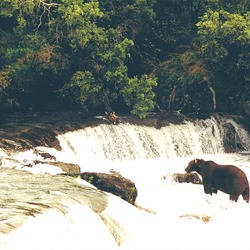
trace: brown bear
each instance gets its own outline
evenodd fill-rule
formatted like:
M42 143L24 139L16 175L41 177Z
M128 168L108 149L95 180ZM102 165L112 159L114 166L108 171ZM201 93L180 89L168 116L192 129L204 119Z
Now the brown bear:
M237 202L239 196L242 195L243 198L248 204L249 200L249 183L246 174L242 170L235 166L231 165L220 165L212 161L206 161L202 159L195 159L190 161L187 168L184 170L188 173L195 171L201 175L204 187L205 194L217 193L218 190L230 195L230 200Z
M116 124L118 124L120 121L119 117L117 116L115 112L105 112L105 119L111 123Z

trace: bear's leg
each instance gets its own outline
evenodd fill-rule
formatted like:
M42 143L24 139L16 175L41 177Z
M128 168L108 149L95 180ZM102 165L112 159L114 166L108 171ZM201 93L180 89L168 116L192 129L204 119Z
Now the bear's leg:
M237 194L230 194L230 200L237 202L239 195Z

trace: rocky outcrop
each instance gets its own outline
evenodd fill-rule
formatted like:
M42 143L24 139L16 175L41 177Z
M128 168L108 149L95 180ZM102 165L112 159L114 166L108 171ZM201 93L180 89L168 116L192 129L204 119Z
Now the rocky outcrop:
M234 152L243 151L244 149L243 143L241 139L238 135L236 131L235 132L235 128L230 122L223 124L224 130L224 137L223 142L226 153L230 153Z
M46 163L49 165L51 165L56 166L62 169L62 171L70 175L79 175L80 173L80 166L76 164L61 162L58 161L54 163L48 162Z
M29 128L25 131L22 131L19 136L19 141L23 140L23 144L24 146L26 142L26 146L34 147L37 145L42 145L48 147L53 147L57 149L58 150L62 149L61 148L57 139L56 140L57 133L52 130L53 129L47 128L31 127L33 128Z
M90 183L99 189L103 191L109 192L117 196L134 205L136 199L138 194L137 189L134 183L130 180L125 178L118 173L116 172L108 174L104 173L84 172L80 174L80 177L84 180Z
M53 166L54 167L60 168L63 173L62 175L68 175L74 177L78 177L81 171L80 170L80 166L76 164L63 162L59 161L49 161L33 160L29 160L22 162L19 161L15 159L13 159L9 157L0 157L0 167L20 170L24 170L33 173L32 168L37 167L41 168L41 172L43 172L43 166L51 166L51 170L53 170ZM45 171L47 173L51 173L46 171Z
M79 184L75 179L68 176L52 175L37 175L29 173L25 171L16 170L11 168L0 168L0 190L1 194L0 199L1 208L0 231L0 235L8 233L21 226L27 218L33 218L37 216L37 214L42 214L49 210L57 211L61 214L68 215L70 205L75 204L83 205L90 208L94 212L100 214L105 210L108 204L108 196L104 192L86 185ZM3 248L6 249L14 249L12 248Z
M42 167L43 163L45 165L49 165L57 167L61 169L65 174L65 175L78 176L79 176L80 172L80 166L77 164L70 163L59 161L57 160L55 156L51 154L46 152L40 151L37 149L32 150L37 157L38 158L32 161L25 161L22 163L19 164L23 167L27 167L31 168L39 163ZM42 160L41 158L42 156Z

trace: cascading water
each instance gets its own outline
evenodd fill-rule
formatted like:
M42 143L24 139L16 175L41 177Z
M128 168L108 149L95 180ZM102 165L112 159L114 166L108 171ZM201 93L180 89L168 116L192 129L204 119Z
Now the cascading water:
M102 161L107 160L113 161L116 160L122 161L160 158L183 157L190 155L205 154L217 154L225 152L224 144L225 136L223 124L230 123L234 128L237 137L241 139L242 148L247 150L250 148L248 134L239 124L230 119L225 120L219 124L215 118L203 120L198 120L194 122L187 121L182 124L177 125L171 124L158 129L153 127L141 126L128 124L110 125L100 125L96 127L88 127L84 129L59 135L58 138L63 151L68 154L73 158L77 159L78 162L87 164L94 160Z
M243 127L232 119L220 117L214 117L204 120L186 121L180 124L168 124L159 128L121 123L117 125L109 124L101 124L57 135L62 150L48 147L40 147L13 156L14 161L9 161L9 154L0 151L2 167L0 173L0 189L1 193L0 222L0 249L6 250L33 249L45 249L78 250L82 249L97 250L129 250L133 249L144 250L154 250L177 249L182 250L239 249L246 250L250 249L249 243L245 240L248 236L248 231L239 229L248 227L250 223L249 206L241 198L236 205L229 201L228 196L220 191L217 195L210 196L204 193L202 185L174 182L172 176L176 173L184 173L188 162L195 157L201 157L207 160L213 160L222 164L232 164L241 167L250 179L249 151L250 147L249 135ZM36 173L52 173L51 165L36 163L41 161L35 150L41 150L55 156L57 162L52 159L49 163L67 162L80 164L82 172L87 171L97 172L114 170L135 183L138 193L135 207L114 195L98 190L87 182L67 176L43 174L32 175L24 171L11 170L13 162L26 164L24 169L22 165L18 169L32 171ZM41 167L46 167L44 172L39 172ZM31 160L34 164L27 164L27 160ZM6 161L10 163L7 167Z

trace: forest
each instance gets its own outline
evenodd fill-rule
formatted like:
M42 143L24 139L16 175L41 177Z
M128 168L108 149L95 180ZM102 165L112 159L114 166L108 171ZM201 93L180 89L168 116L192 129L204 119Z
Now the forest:
M96 112L115 111L119 113L130 113L143 118L150 112L170 111L184 114L221 112L235 114L250 115L250 0L245 0L0 0L0 112L61 111L73 111Z

